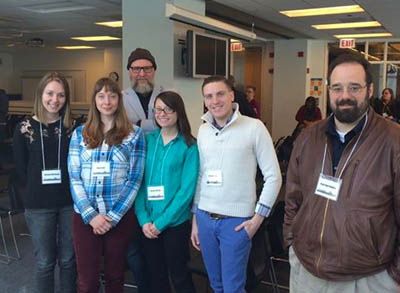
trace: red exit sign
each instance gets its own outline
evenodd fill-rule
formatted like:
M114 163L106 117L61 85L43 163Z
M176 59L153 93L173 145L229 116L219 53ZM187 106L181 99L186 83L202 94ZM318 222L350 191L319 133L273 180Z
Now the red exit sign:
M244 49L244 47L242 43L238 42L234 42L230 44L231 46L231 52L236 52L243 51Z
M355 46L355 39L340 39L340 48L354 48Z

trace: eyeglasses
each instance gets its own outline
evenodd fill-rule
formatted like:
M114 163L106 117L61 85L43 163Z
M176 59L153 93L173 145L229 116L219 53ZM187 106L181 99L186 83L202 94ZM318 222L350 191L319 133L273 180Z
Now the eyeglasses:
M360 93L362 89L367 87L367 85L363 86L362 86L359 84L351 84L346 86L347 90L348 93L352 95L356 95ZM338 95L343 94L344 90L344 86L340 85L332 85L334 86L329 86L329 91L334 95Z
M142 67L130 67L130 70L134 73L140 73L141 69L142 70L146 73L151 73L154 67L152 66L144 66Z
M168 107L162 108L157 107L153 109L153 112L156 114L161 114L159 113L164 112L166 114L171 114L175 112L175 110Z

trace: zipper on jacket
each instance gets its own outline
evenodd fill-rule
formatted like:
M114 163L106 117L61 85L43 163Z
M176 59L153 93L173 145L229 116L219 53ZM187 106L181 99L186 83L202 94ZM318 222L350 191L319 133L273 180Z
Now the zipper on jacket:
M326 217L330 200L328 199L327 198L324 214L323 221L320 236L320 253L317 262L316 266L317 272L319 272L319 268L322 256L323 250L323 246L322 239L323 241L324 230L326 222Z
M330 200L328 198L326 204L324 214L322 226L320 236L320 252L319 256L317 260L316 267L317 272L319 273L319 267L321 262L323 250L323 238L326 221L327 213ZM341 161L342 163L343 155L348 148L349 146L349 144L347 144L344 149L342 153L342 155L338 163L337 168L338 166L339 168ZM330 153L329 149L328 148L328 154L330 155L330 159L332 162L332 156ZM334 173L335 178L337 175L338 167L336 170ZM353 136L352 141L354 138Z

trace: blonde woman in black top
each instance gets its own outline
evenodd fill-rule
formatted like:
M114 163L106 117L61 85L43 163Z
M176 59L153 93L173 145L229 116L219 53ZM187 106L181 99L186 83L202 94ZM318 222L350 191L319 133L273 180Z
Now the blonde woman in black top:
M55 292L54 279L54 270L57 262L60 272L60 292L76 292L76 268L71 231L73 210L67 168L67 158L69 142L72 126L70 111L70 95L68 83L65 78L57 73L53 72L45 75L38 84L35 95L34 108L34 115L21 121L17 126L14 135L13 144L14 154L19 184L25 187L26 191L23 196L23 200L25 207L25 218L32 238L36 262L35 285L36 292L47 293Z

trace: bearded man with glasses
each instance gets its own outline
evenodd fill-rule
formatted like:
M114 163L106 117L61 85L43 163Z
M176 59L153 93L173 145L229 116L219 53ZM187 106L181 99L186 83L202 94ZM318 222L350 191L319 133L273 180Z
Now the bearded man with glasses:
M153 110L155 97L162 91L162 86L155 86L155 72L157 68L154 56L147 50L142 48L137 48L129 55L127 66L129 73L131 83L131 87L124 90L123 95L124 104L129 120L133 123L141 127L144 133L152 131L158 128L155 123Z
M342 292L400 292L400 248L399 244L400 206L400 127L378 115L368 104L373 92L372 74L369 62L365 59L356 55L341 55L330 64L328 75L330 106L333 112L330 117L306 129L296 140L289 164L287 179L285 206L284 235L285 242L289 249L289 259L291 267L290 280L290 292Z

